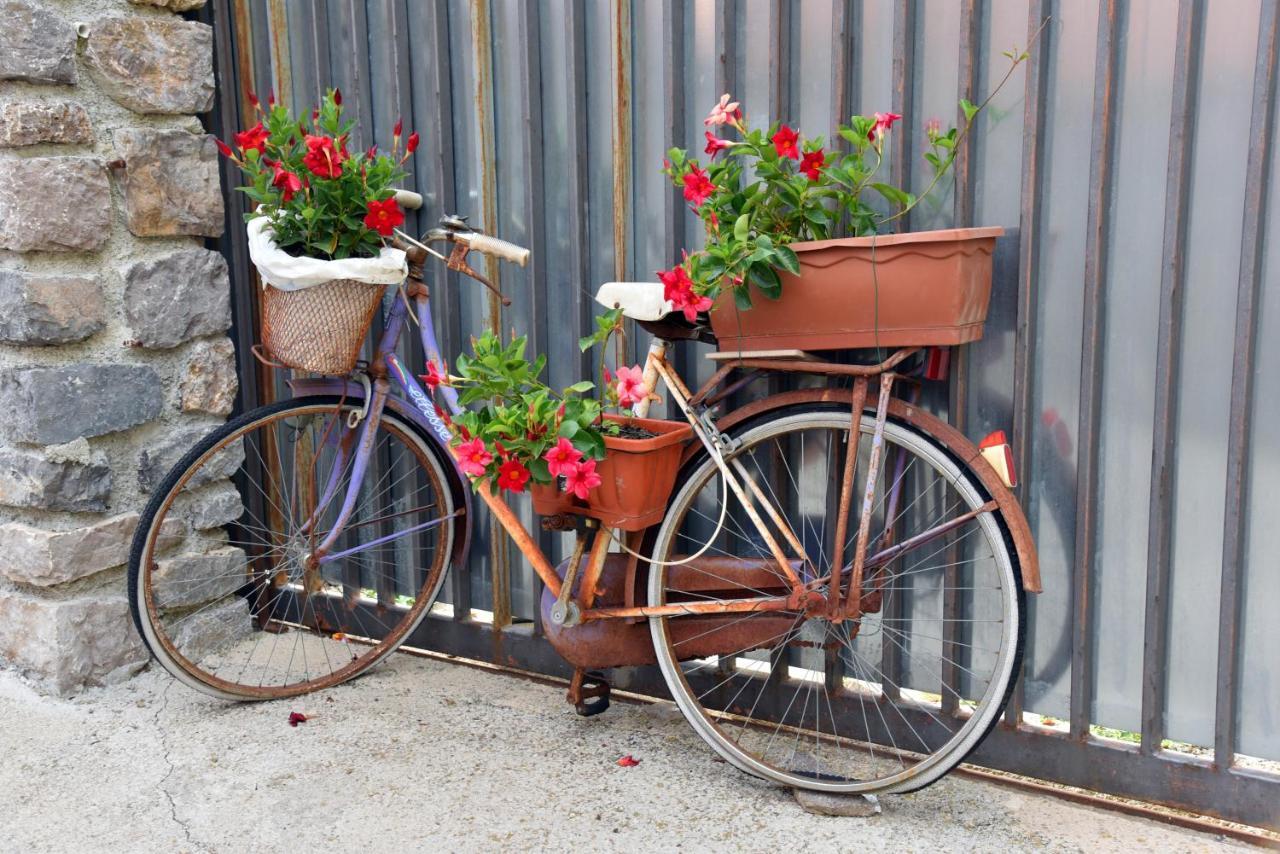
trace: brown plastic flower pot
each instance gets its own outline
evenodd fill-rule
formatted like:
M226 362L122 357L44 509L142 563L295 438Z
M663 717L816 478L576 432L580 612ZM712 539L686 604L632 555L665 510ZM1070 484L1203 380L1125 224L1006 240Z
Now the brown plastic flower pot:
M629 531L641 530L659 522L663 517L679 466L684 445L692 437L692 428L686 423L652 419L628 418L606 415L606 419L643 428L658 435L645 439L633 439L605 436L606 458L596 464L602 483L583 501L551 484L545 485L535 484L531 489L534 510L541 515L572 513L598 519L603 525Z
M792 243L800 263L800 275L781 273L782 294L774 301L753 290L751 309L739 311L729 290L720 295L709 315L721 351L810 350L964 344L981 338L990 298L994 244L1003 227L955 229Z

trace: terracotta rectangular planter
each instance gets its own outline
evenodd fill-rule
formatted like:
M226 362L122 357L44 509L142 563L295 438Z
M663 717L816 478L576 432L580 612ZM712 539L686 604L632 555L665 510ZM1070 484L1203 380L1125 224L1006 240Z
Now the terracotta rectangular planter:
M780 272L782 296L772 301L755 290L750 310L737 310L731 291L722 292L709 314L721 351L808 350L962 344L981 338L990 297L994 244L1003 227L955 229L793 243L801 267L800 276Z
M606 414L605 419L642 427L658 435L645 439L629 439L605 436L606 458L596 464L602 482L584 501L562 491L554 484L532 486L531 493L534 510L541 515L572 513L599 519L604 525L630 531L643 529L659 522L665 512L668 498L673 487L684 445L692 437L692 429L687 423L652 419L626 418Z

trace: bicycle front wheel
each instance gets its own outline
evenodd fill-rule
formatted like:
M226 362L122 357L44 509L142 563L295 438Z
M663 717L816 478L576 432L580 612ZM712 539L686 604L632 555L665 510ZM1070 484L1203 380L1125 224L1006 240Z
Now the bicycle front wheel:
M283 401L251 411L211 433L169 472L142 515L130 555L129 594L136 626L153 655L173 675L191 687L225 699L271 699L293 696L338 684L366 670L394 650L424 618L439 593L452 553L457 515L446 462L413 425L386 411L375 429L367 467L358 471L355 451L366 422L348 423L360 402L315 398ZM322 561L310 557L334 527L348 490L356 489L352 514Z
M1023 630L1023 594L1016 563L996 512L976 512L989 500L979 483L941 447L905 424L886 424L883 462L877 480L859 620L838 620L806 611L765 611L706 616L663 616L650 619L657 658L674 698L692 727L725 759L743 771L780 784L833 792L884 793L916 790L940 778L981 741L1002 710L1019 661ZM730 456L773 502L807 553L810 562L793 561L802 580L826 595L834 574L848 584L874 427L874 415L864 412L855 442L848 410L814 407L786 410L733 436L740 442ZM683 481L655 538L648 594L650 606L787 595L788 587L754 525L739 510L733 497L723 525L718 525L725 490L715 462L706 457ZM842 473L850 453L858 456L846 543L835 542ZM891 546L914 538L922 544L888 560ZM831 572L837 550L845 574Z

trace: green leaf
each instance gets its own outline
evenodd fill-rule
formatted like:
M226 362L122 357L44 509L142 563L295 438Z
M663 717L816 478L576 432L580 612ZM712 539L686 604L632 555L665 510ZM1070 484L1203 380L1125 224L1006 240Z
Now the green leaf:
M976 106L966 99L961 99L959 103L965 115L967 120L971 122L978 111Z
M577 422L566 418L561 424L557 435L572 440L579 432L580 428Z
M747 286L738 286L733 289L735 304L739 310L749 310L753 304Z
M890 185L877 182L871 184L871 187L881 194L886 200L901 207L907 206L911 200L909 194L898 188Z
M734 226L733 233L736 240L741 241L745 241L749 235L750 221L749 215L743 214L736 219Z
M798 257L794 251L788 247L780 246L775 249L774 255L779 267L794 275L799 275L800 271L800 266Z
M590 391L595 387L593 382L588 380L584 380L569 386L566 390L566 392L577 393L584 393Z
M748 270L748 279L753 284L767 297L771 299L778 299L781 295L781 283L776 272L772 267L762 264L755 264Z

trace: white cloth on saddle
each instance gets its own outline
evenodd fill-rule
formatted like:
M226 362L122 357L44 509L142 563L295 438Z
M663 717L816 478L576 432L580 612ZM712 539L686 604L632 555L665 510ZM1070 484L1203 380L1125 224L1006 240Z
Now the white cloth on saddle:
M251 259L259 271L264 286L268 284L282 290L293 291L340 279L351 280L372 284L397 284L405 279L408 273L405 251L384 246L377 257L330 260L292 256L277 246L267 216L257 216L247 223L248 240Z
M595 297L597 302L609 308L621 308L625 317L649 322L659 320L675 310L671 302L664 298L664 286L658 282L609 282L600 286Z

